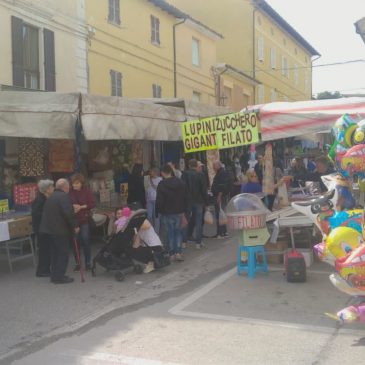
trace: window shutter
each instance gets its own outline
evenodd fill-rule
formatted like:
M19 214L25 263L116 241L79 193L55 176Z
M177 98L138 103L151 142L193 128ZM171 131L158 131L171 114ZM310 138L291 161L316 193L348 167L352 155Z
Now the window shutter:
M114 20L114 0L108 0L108 21L113 22Z
M55 64L55 51L54 36L54 32L44 28L44 59L45 81L45 90L50 91L56 91L56 85Z
M257 55L258 53L258 59L259 61L263 61L264 59L264 41L263 37L259 37L258 40L258 50Z
M115 21L118 25L119 24L121 23L120 18L120 2L119 0L115 0Z
M117 96L122 96L122 74L119 72L116 73L117 77Z
M13 75L13 85L15 86L24 87L24 81L23 58L23 23L22 19L12 16L11 20L12 34L12 53Z
M155 31L155 19L151 14L150 20L151 18L151 42L154 42L156 38Z
M271 67L272 69L276 69L276 52L275 48L270 48L270 53Z
M111 96L115 96L116 94L116 89L115 76L115 72L111 70L110 72L111 86Z
M159 45L160 43L160 22L158 18L156 18L156 40Z

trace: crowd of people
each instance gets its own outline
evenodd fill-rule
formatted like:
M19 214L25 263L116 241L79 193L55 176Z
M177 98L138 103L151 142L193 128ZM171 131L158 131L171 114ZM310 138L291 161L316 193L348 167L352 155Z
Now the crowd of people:
M194 241L197 249L204 247L203 236L204 211L213 198L217 211L226 204L228 195L227 182L227 175L220 162L213 164L216 174L211 188L212 194L209 198L209 179L202 163L192 158L189 162L187 171L181 172L171 163L164 166L161 170L153 166L146 175L141 164L135 164L128 179L128 205L115 209L114 235L123 230L133 212L131 206L147 209L147 219L136 234L131 246L131 254L133 258L145 264L144 273L154 270L152 252L167 248L171 261L184 261L183 250L189 241ZM74 279L66 275L69 259L69 251L72 246L75 262L74 272L80 271L80 265L86 270L91 270L91 230L94 224L92 210L95 206L94 197L82 174L76 173L69 179L60 179L55 183L51 180L40 180L38 184L39 191L32 205L32 215L33 229L38 246L39 258L36 273L36 277L50 277L51 282L58 284L71 283ZM226 227L217 224L216 238L227 236Z
M250 165L243 175L244 167L234 159L232 172L219 161L213 162L214 178L210 185L206 165L195 159L189 160L187 168L183 172L178 170L174 164L170 163L161 168L153 167L146 174L141 164L135 164L128 179L128 205L117 208L115 212L114 235L123 230L133 212L130 206L137 206L147 210L147 219L136 234L131 247L131 256L145 265L144 273L154 270L152 250L160 250L164 248L169 252L171 261L184 261L183 251L189 242L193 242L198 250L204 247L203 225L207 222L206 213L215 215L216 231L213 237L219 239L228 237L226 224L220 220L220 212L224 210L231 196L235 194L234 185L240 184L237 193L258 193L262 192L265 165L263 156L259 155L255 164ZM32 205L32 213L33 229L37 239L39 255L36 277L50 277L53 283L70 283L74 279L66 275L70 247L72 247L75 260L74 272L79 271L82 257L85 270L91 270L91 229L93 225L92 210L95 206L94 197L82 174L76 173L69 180L61 179L55 183L51 180L41 180L38 185L39 193ZM287 173L293 187L304 181L318 182L320 189L326 190L320 177L333 172L328 158L320 157L313 162L314 166L305 166L301 158L294 158ZM274 160L274 193L265 196L264 202L269 209L273 208L277 190L285 181L283 168L279 162ZM213 217L208 223L213 224Z

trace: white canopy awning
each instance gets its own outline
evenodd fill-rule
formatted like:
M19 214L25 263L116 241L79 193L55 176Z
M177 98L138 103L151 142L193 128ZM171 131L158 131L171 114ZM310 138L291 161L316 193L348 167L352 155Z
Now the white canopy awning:
M131 99L116 97L109 97L84 94L82 96L82 126L86 140L115 140L119 139L130 140L145 140L172 141L181 139L180 123L186 120L183 108L148 103Z
M249 108L251 110L258 110L260 116L262 140L266 141L315 133L329 131L337 119L344 114L347 113L356 120L365 118L365 98L343 98L339 99L319 100L295 102L282 102L272 103L254 106Z
M9 137L50 138L48 139L75 139L75 126L78 116L79 93L73 93L65 94L59 93L35 92L0 91L0 136Z

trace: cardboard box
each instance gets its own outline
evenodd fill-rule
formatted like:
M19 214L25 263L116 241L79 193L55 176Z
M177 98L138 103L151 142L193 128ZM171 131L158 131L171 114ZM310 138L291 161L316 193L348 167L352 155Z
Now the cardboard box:
M10 239L21 237L29 236L33 233L32 224L32 220L31 216L23 216L25 217L16 218L8 221L8 227Z
M288 247L288 243L287 240L279 240L275 243L266 243L265 246L266 255L267 263L270 264L282 264L284 261L284 255Z

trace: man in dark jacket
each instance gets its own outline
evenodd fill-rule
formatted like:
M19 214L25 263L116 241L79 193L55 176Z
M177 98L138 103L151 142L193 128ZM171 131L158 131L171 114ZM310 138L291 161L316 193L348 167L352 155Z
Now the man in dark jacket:
M50 275L51 257L50 244L47 240L47 237L43 234L39 232L40 228L44 205L46 201L46 199L52 195L54 190L54 182L51 180L40 180L38 184L38 193L36 199L32 202L31 209L33 231L37 242L38 250L38 263L36 273L36 277L49 277Z
M215 161L213 164L213 168L216 173L214 177L211 190L216 201L215 206L216 217L217 231L215 238L224 238L228 236L227 229L226 225L219 225L219 213L221 208L224 209L227 203L228 195L231 189L230 184L230 179L228 174L225 170L220 161Z
M174 174L172 169L169 165L165 165L161 171L163 179L159 184L157 188L156 205L156 214L161 214L161 221L167 234L167 239L170 252L171 260L182 261L181 249L182 237L181 222L182 216L186 211L187 206L186 197L186 188L184 182L173 175Z
M306 182L308 181L315 182L319 183L320 188L322 193L327 191L327 189L321 178L323 176L328 175L334 172L331 162L326 156L321 156L317 158L316 158L315 162L316 168L314 172L309 172L301 173L294 175L294 181L302 181Z
M184 172L181 179L185 182L187 193L187 211L186 216L188 221L188 225L183 232L183 242L186 243L187 239L192 236L195 225L196 235L195 239L196 241L196 248L200 249L202 245L202 238L203 234L202 230L203 224L203 213L204 207L207 203L207 188L204 175L200 172L198 172L198 161L195 159L191 159L188 164L189 169Z
M40 228L40 232L46 235L51 245L51 281L56 284L60 284L73 282L73 279L65 275L68 263L70 242L74 234L78 232L79 228L77 227L75 213L68 195L70 187L68 181L64 179L61 179L56 182L56 188L54 192L47 200L44 205L41 224Z

